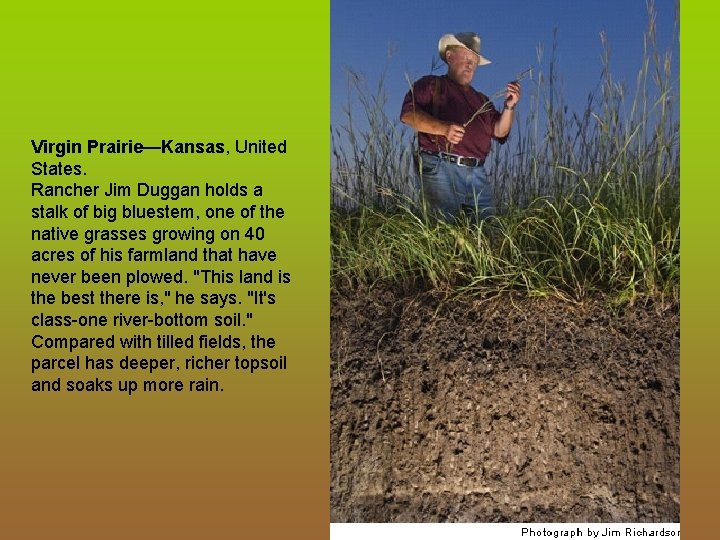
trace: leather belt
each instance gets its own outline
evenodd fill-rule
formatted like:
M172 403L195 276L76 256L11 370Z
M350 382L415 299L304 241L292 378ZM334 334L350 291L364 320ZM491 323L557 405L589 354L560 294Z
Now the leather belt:
M474 157L467 157L449 153L441 152L432 152L424 150L421 150L422 153L438 157L446 161L457 164L458 166L475 167L483 166L485 161Z

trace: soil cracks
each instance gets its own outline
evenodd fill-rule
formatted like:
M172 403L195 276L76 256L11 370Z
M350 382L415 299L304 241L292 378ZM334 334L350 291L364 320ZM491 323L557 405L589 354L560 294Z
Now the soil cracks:
M333 292L331 324L331 520L339 522L679 522L679 306L645 302L613 312L599 300L577 305L550 299L536 300L506 296L488 300L449 300L427 293L403 297L388 289Z

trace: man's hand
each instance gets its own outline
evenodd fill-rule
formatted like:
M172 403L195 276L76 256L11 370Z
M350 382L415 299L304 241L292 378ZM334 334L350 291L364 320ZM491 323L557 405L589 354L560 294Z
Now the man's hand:
M493 134L497 138L503 138L509 135L514 115L512 111L518 103L520 99L520 85L518 80L507 83L504 107L504 110L495 125Z
M519 81L511 81L507 86L506 90L505 103L506 107L513 107L519 102L520 98L521 90Z
M465 132L465 128L460 125L451 123L447 124L445 133L443 134L446 138L451 144L457 144L461 142L464 136Z

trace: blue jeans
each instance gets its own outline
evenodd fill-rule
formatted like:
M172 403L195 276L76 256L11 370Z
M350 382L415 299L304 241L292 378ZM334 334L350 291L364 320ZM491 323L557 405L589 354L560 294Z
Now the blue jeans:
M466 215L474 221L479 221L496 213L492 203L492 190L487 178L486 172L483 166L473 167L461 166L443 159L437 156L421 153L421 179L422 191L429 210L436 212L447 221L452 221L462 214Z

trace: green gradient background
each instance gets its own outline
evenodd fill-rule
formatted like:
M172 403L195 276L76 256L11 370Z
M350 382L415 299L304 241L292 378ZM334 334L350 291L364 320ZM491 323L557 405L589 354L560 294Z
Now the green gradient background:
M328 536L328 247L329 3L301 4L283 1L258 5L209 1L191 7L135 1L119 7L87 3L3 8L1 35L4 72L3 120L0 129L4 151L3 242L3 375L1 379L3 459L0 536L11 538L322 538ZM194 268L259 271L270 268L291 272L293 284L263 286L279 298L274 306L227 308L223 312L254 311L253 329L278 341L277 352L288 354L288 371L250 375L232 371L209 377L221 380L222 393L144 394L31 394L30 389L30 315L39 312L209 313L222 312L196 306L149 308L145 306L94 307L30 306L30 271L74 271L177 270L177 264L29 263L31 227L91 228L222 227L221 223L165 221L150 222L32 221L28 209L42 201L30 197L30 182L106 184L110 181L193 184L235 182L265 186L264 198L196 200L168 204L182 206L240 206L261 202L286 208L285 220L265 223L266 239L260 243L239 243L244 249L276 249L279 261L266 265L187 263L185 292L245 292L242 286L206 285L191 273ZM34 155L30 139L133 140L156 146L162 139L223 142L232 150L235 139L287 140L287 155L182 156L145 153L138 155ZM81 163L87 177L33 177L29 165L34 161ZM144 330L107 328L95 330L47 328L37 331L44 335L131 335ZM118 348L105 354L117 362L107 379L160 379L164 372L148 376L116 369L123 352ZM147 197L103 202L159 206L166 203ZM174 335L231 333L210 327L202 330L174 329ZM86 379L83 371L49 373L45 378ZM133 355L184 357L183 353L142 350ZM152 248L152 243L117 242L113 248ZM60 286L69 292L85 292L87 285ZM69 243L50 242L49 249L70 249ZM179 371L167 378L201 378ZM174 290L170 285L127 290ZM227 222L244 230L248 222L233 220ZM123 286L107 285L108 291L123 292ZM154 337L159 331L149 326L144 333ZM232 332L246 339L250 331Z
M327 535L328 508L327 259L328 5L275 2L256 7L207 2L193 8L132 2L121 6L15 4L2 10L0 34L3 74L1 138L4 151L2 233L4 246L1 314L4 351L0 389L3 457L0 478L0 536L14 538L321 538ZM76 159L90 171L89 182L150 177L158 182L182 179L200 181L198 175L250 184L255 173L266 187L282 186L282 197L268 188L266 201L286 207L295 222L279 227L285 239L271 244L293 263L287 269L301 286L283 290L288 305L276 311L275 335L292 355L292 369L283 375L226 378L225 393L212 395L152 396L32 395L28 390L29 301L29 230L31 138L157 140L164 138L232 141L244 137L288 138L289 153L284 159L133 156ZM718 82L715 39L720 7L712 2L681 2L682 219L683 234L682 313L682 523L684 538L711 538L715 526L720 436L715 428L718 407L717 318L718 294L714 288L718 198L715 127L719 121L713 95ZM262 164L272 165L272 174L263 174Z
M720 121L715 95L720 79L717 68L717 22L720 18L720 7L716 2L685 2L681 3L681 182L682 218L681 397L681 522L684 539L717 537L717 487L720 483L718 460L720 453L720 434L717 428L718 405L720 401L717 385L720 374L718 359L718 309L720 298L716 284L718 259L717 242L719 197L717 155L717 126Z

